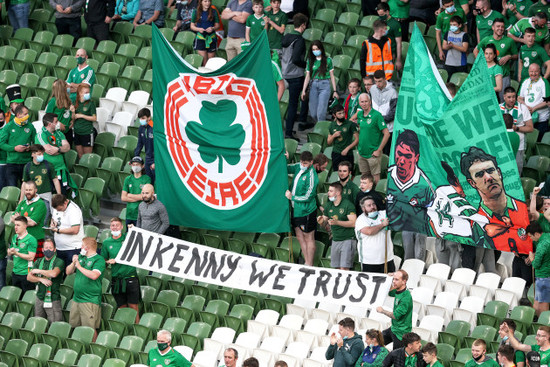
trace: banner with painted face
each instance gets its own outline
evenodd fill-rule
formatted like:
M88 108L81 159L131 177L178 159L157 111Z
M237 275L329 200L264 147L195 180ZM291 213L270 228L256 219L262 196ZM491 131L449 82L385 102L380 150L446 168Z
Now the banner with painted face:
M420 32L415 26L406 61L397 106L392 142L387 190L387 208L391 229L417 232L470 245L525 254L532 250L532 243L527 235L528 213L515 158L492 84L483 52L478 56L468 76L453 99L449 93L438 72Z
M172 224L192 227L249 232L287 232L289 228L289 204L284 194L288 187L284 141L267 37L264 31L250 47L216 71L205 74L200 73L178 55L157 28L153 25L153 76L155 156L157 195L166 207Z

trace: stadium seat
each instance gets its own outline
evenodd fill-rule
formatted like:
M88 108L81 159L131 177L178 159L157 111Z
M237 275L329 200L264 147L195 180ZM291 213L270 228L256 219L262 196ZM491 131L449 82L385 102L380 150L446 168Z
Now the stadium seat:
M49 345L40 343L29 343L31 346L29 353L25 356L22 356L21 359L23 363L22 365L26 367L40 367L46 365L48 360L51 358L52 353L52 349Z
M470 296L476 296L481 298L488 302L493 299L494 292L498 287L501 278L498 274L492 273L480 273L477 278L475 284L471 285L469 293Z
M40 76L40 74L38 74L41 79L39 84L35 91L36 96L42 98L43 100L47 100L50 97L53 84L55 82L56 78L53 76ZM36 63L32 65L35 67L35 74L36 72L36 68L40 66L40 64ZM54 64L54 66L57 62L57 60ZM47 71L44 73L48 73Z
M53 361L48 361L48 367L61 367L66 366L75 365L78 358L78 354L74 351L70 349L58 349L54 357Z
M112 57L116 50L117 45L114 41L110 40L101 40L98 44L96 49L92 51L91 56L101 64L112 61ZM142 27L137 27L140 28Z
M467 295L469 288L474 282L476 274L474 270L466 268L457 268L453 273L450 280L445 283L445 291L455 293L459 296L459 300L462 300Z
M120 359L116 358L110 358L104 361L103 367L126 367L126 362ZM122 22L120 22L116 24L120 24Z
M18 313L14 312L9 312L4 315L0 324L0 334L4 339L4 343L11 339L17 336L18 330L22 328L24 323L24 316Z
M451 320L447 325L444 331L440 331L438 335L438 343L445 343L450 345L457 349L462 345L462 340L469 334L471 326L468 322L460 320Z
M100 206L100 199L104 191L105 187L105 182L102 178L96 177L90 177L86 179L83 187L79 189L79 195L77 198L77 202L80 206L85 217L89 217L91 210L91 215L95 217L99 216Z
M327 33L328 31L332 29L333 25L335 22L336 14L336 10L326 8L318 10L316 14L312 17L311 22L313 29L317 29L321 30L323 35Z
M29 118L33 121L37 120L39 111L43 109L45 105L44 106L44 101L41 97L32 96L27 98L26 98L24 103L25 105L29 110Z
M448 292L444 291L437 294L435 299L433 303L426 306L427 314L432 315L436 315L444 318L446 324L450 321L453 311L457 307L458 301L458 295L452 292Z
M25 355L28 348L28 343L21 339L12 339L7 342L5 348L2 350L0 350L0 360L7 364L8 366L12 366L16 367L19 366L19 360Z
M76 54L77 50L80 49L84 49L89 57L92 57L92 52L95 48L96 40L90 37L80 37L73 48L73 54Z
M39 342L39 336L44 333L45 333L48 325L47 319L40 317L33 317L28 318L23 328L19 329L18 334L19 338L25 340L30 345L32 345Z
M100 167L96 169L97 176L105 181L105 186L103 191L104 195L107 194L107 190L108 188L112 195L118 195L121 191L122 187L119 187L118 182L118 174L121 170L123 165L123 161L117 157L107 157L103 162Z
M120 45L128 42L129 35L132 33L134 27L131 22L117 22L114 26L110 33L110 38L115 42Z
M177 316L185 320L189 324L197 319L198 319L198 313L203 310L206 301L205 297L197 295L186 295L181 306L175 308L175 312Z
M201 65L203 60L201 55L196 54L189 54L185 56L184 60L189 63L192 67L197 68L199 68Z
M33 29L27 28L19 28L9 40L9 44L14 47L18 50L20 50L29 46L29 42L31 41L34 34L34 33Z
M424 261L416 259L407 259L402 265L402 269L406 270L409 275L409 278L407 282L408 287L413 288L417 286L420 279L420 275L423 273L425 265Z
M18 75L16 71L10 70L1 70L0 73L0 90L4 93L7 86L15 83L17 79ZM1 55L0 56L0 65L2 61ZM0 51L2 51L2 49L0 46ZM12 47L10 46L3 46L6 47Z
M128 365L133 364L137 357L139 351L141 351L143 347L144 341L141 337L133 335L125 335L121 341L118 347L114 348L113 347L114 357L125 362L124 366Z
M95 331L93 328L85 326L77 326L73 331L71 338L68 338L65 342L67 347L75 351L80 355L84 354L89 348L89 346L93 339Z
M193 360L193 365L200 367L217 367L217 355L211 352L207 351L198 351Z
M429 266L425 274L421 274L419 282L419 286L428 288L433 289L435 293L439 293L442 289L442 285L446 282L449 276L451 269L448 265L440 263L436 263Z
M130 328L134 323L137 315L137 311L131 308L119 308L116 312L114 318L108 321L109 328L116 333L121 336L127 335Z
M121 336L117 333L113 331L108 330L104 330L99 333L97 338L95 342L90 344L90 349L91 353L98 356L103 360L109 357L112 350L118 343Z
M133 115L129 112L124 111L120 111L115 113L111 122L108 122L106 126L107 131L112 132L116 137L117 141L125 134L129 126L131 126L133 122Z
M528 306L516 306L512 311L510 315L510 319L514 320L516 324L516 330L525 335L531 330L531 326L533 322L535 315L535 308Z
M107 157L112 155L112 147L114 146L116 137L115 135L109 132L100 132L96 137L94 141L93 152L94 153L100 156L102 161Z
M224 317L224 326L229 327L233 329L238 333L244 330L244 325L246 325L247 321L251 319L254 309L252 306L243 304L235 304L232 308L229 314Z
M414 312L418 313L420 319L423 318L426 313L426 306L431 304L433 300L434 294L434 289L429 288L420 286L412 289L411 294L413 301L413 308Z
M522 176L527 177L533 178L537 182L541 182L545 180L546 176L546 172L550 165L550 158L545 156L534 155L529 158L527 162L523 167Z
M175 291L166 289L160 291L157 296L156 300L150 303L150 311L161 315L165 319L172 316L172 313L176 306L179 299L179 294Z
M188 346L194 350L197 351L202 349L202 344L204 339L210 336L211 330L211 325L201 322L193 322L189 327L186 333L182 334L182 338L186 346Z
M495 300L499 301L503 301L509 305L509 309L512 309L517 306L519 301L522 297L526 282L524 279L516 277L509 277L504 280L501 288L495 290Z
M351 12L347 11L349 12L344 12L339 15L338 20L333 26L335 31L342 32L347 39L351 34L351 33L355 28L358 24L359 18L359 13L355 12Z
M118 77L121 69L120 65L114 62L107 62L102 64L100 70L96 74L96 79L97 83L102 85L106 89L113 87L117 77ZM117 25L121 23L119 22Z
M200 321L207 323L211 325L213 329L217 328L220 324L220 320L228 313L230 306L228 302L221 300L210 300L207 305L204 311L199 312L199 317Z
M92 354L85 354L80 357L78 362L77 367L100 367L102 361L100 357L96 355Z
M139 49L146 45L151 44L152 32L152 27L150 26L136 27L133 33L128 35L128 39L131 45L135 45Z
M532 323L530 331L531 333L536 334L537 331L539 327L543 325L548 326L550 326L550 311L543 311L539 316L537 321Z
M8 312L15 311L16 307L16 303L19 299L21 297L22 291L19 287L11 286L6 285L0 289L0 311L4 312L4 313ZM0 193L0 204L3 201L7 202L8 205L3 204L3 208L4 207L10 208L14 204L15 196L18 196L17 192L16 187L11 187L7 186L9 187L4 187ZM6 213L6 210L2 210L2 212Z
M475 327L470 336L464 337L463 342L464 347L470 348L475 339L481 339L485 340L487 344L494 340L496 333L497 335L497 330L491 326L483 325L479 325Z
M156 336L156 332L160 329L163 321L163 317L159 314L154 312L149 312L143 314L140 318L139 323L133 325L133 334L141 338L145 341L149 341Z
M335 56L340 54L342 45L344 44L346 36L343 32L339 31L334 31L327 33L323 39L323 45L327 54L332 56L333 62Z
M474 296L466 296L460 303L460 307L453 309L453 320L462 320L467 322L474 326L476 325L476 318L478 313L482 312L485 302L486 301L482 298Z
M39 80L39 76L37 74L31 73L26 73L22 75L21 75L19 79L19 84L21 87L21 93L23 98L25 98L30 95L29 94L29 90L34 90L38 85Z
M420 335L422 339L433 343L437 343L438 333L442 331L445 323L445 319L441 316L435 315L430 314L425 316L420 322L419 327L414 327L413 325L412 331Z
M31 66L37 59L38 54L35 50L29 49L23 49L18 52L16 56L12 61L12 66L14 71L21 75L31 70L32 66Z
M75 173L80 174L83 178L84 182L90 177L94 177L96 174L96 170L99 165L101 161L101 157L94 153L86 153L88 154L83 154L79 161L79 163L74 165L74 169Z

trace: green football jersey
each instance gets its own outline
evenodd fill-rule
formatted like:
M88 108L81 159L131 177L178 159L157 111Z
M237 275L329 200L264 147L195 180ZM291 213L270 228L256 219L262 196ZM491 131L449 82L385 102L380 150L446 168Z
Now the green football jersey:
M336 206L334 202L328 201L324 209L324 215L331 219L335 219L341 221L348 221L348 215L352 214L356 214L355 206L349 200L342 199L340 203ZM342 241L346 240L355 239L355 233L353 227L348 228L337 225L333 225L331 228L333 239L335 241Z

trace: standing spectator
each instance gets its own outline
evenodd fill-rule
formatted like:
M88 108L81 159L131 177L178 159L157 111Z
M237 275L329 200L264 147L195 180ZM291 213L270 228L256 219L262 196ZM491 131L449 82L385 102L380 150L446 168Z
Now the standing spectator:
M374 72L375 87L370 90L373 109L381 113L383 117L390 136L390 141L393 131L393 127L398 95L396 90L392 83L388 83L382 70L378 70ZM390 151L390 144L387 144L384 148L384 153L389 155Z
M58 194L61 194L61 186L52 164L44 159L45 151L43 145L33 144L30 148L33 160L25 165L23 173L23 182L21 192L21 201L24 195L24 188L25 182L29 181L34 182L37 189L38 196L44 200L46 204L46 217L49 217L50 205L53 191ZM41 225L44 225L44 221Z
M95 103L91 100L90 87L85 84L81 84L77 90L77 95L75 105L75 113L73 114L74 138L75 147L79 158L81 158L83 154L92 153L94 139L97 133L93 125L93 122L97 121Z
M66 267L72 262L73 256L78 254L84 237L82 213L78 205L68 199L63 195L56 194L52 198L52 218L50 230L54 233L54 238L57 249L57 256L64 261Z
M503 84L503 71L501 66L496 63L497 50L494 44L488 44L484 50L484 55L487 62L490 80L491 80L494 90L497 94L497 95L501 92Z
M77 97L77 90L79 86L84 85L88 86L91 89L95 83L96 76L94 71L87 63L88 56L85 49L78 49L76 53L77 66L68 73L67 83L70 88L66 90L70 93L70 97L73 99ZM62 101L64 110L71 107L65 107L65 101ZM61 98L61 93L58 93L60 98ZM74 114L73 110L70 111ZM53 96L57 97L56 95Z
M330 336L330 344L325 354L325 358L328 360L334 359L333 366L336 367L355 367L356 362L364 349L364 345L361 336L355 332L355 323L352 318L346 317L338 322L338 329L339 337L334 331Z
M133 21L136 15L139 8L140 0L117 0L113 17L112 16L112 21L115 23L119 21Z
M405 270L401 269L394 273L392 286L389 292L389 297L395 297L393 311L386 311L380 306L377 307L376 311L385 315L391 318L391 327L383 331L384 341L386 345L393 341L394 352L398 348L405 347L405 349L411 349L411 343L415 345L416 340L409 340L404 337L415 333L409 333L412 329L412 321L413 303L411 293L407 288L408 274ZM385 367L390 366L385 362L390 356L383 362ZM413 351L414 354L419 351L419 348ZM409 352L406 354L410 355L413 354ZM418 341L421 339L418 337Z
M391 41L391 45L392 55L394 59L394 63L397 70L401 70L403 66L402 59L402 31L401 24L394 18L390 14L390 9L387 3L381 2L377 5L376 10L381 20L385 22L388 30L387 35ZM406 29L405 32L409 32Z
M452 18L456 16L462 20L461 24L464 24L466 21L466 17L463 10L459 7L457 8L454 3L454 0L442 0L443 11L437 16L436 29L436 39L437 45L439 52L439 57L443 62L445 59L445 54L443 51L443 37L450 31L451 27L450 23Z
M326 119L328 103L330 98L331 84L333 91L332 96L338 100L338 95L332 59L326 55L323 45L319 40L314 40L311 45L306 64L306 72L301 97L302 101L306 102L306 89L310 86L309 99L309 110L314 122L320 121Z
M264 12L263 0L252 0L253 5L252 6L253 13L248 17L246 21L245 36L245 41L250 43L260 35L262 31L267 30L267 25L266 16Z
M450 266L452 273L456 269L462 267L462 257L461 253L462 249L460 243L454 241L446 240L440 238L436 238L435 243L436 256L439 262Z
M526 16L530 17L534 16L536 13L541 12L545 13L547 15L547 19L550 19L550 5L547 0L539 0L531 6L528 11L528 15Z
M362 174L360 177L360 182L359 191L356 196L355 201L355 206L358 213L364 213L360 203L361 199L367 196L371 197L374 201L378 210L385 210L386 206L385 200L385 195L381 195L379 192L375 191L374 180L373 176L369 174Z
M526 42L524 36L526 28L534 28L536 31L535 38L535 42L540 45L544 47L547 51L550 50L550 34L548 30L547 23L548 19L546 13L542 12L537 12L533 17L520 19L514 26L509 29L508 33L508 37L512 38L516 42L525 44Z
M144 163L141 157L136 156L129 162L132 171L131 175L125 178L121 195L121 199L123 202L127 202L126 210L126 225L134 225L137 223L138 213L138 207L142 200L142 190L144 185L152 183L150 177L144 174L143 173Z
M359 107L358 102L359 97L361 89L361 81L356 78L351 78L348 83L348 89L349 93L344 103L345 119L351 119L353 115L357 112L357 108Z
M362 272L389 273L393 273L395 270L393 248L393 244L391 240L391 231L388 229L389 221L384 210L379 211L373 198L367 196L361 201L362 210L355 224L355 231L358 242L357 249L359 256L359 261L362 265Z
M220 22L217 11L213 8L211 0L200 0L200 4L192 14L190 27L192 31L196 32L196 37L194 43L194 48L203 59L202 66L205 66L209 58L215 57L215 53L217 48L217 36L216 32L219 28Z
M87 24L87 36L93 38L98 42L109 39L109 25L114 14L114 9L116 4L116 0L89 0L85 2L84 9L84 19Z
M472 355L472 359L465 363L465 367L498 367L499 365L495 360L490 357L486 355L486 351L487 347L485 340L481 339L476 339L473 343L471 349Z
M10 246L7 250L7 256L13 256L13 264L12 285L21 288L25 292L34 289L34 284L27 280L27 276L29 272L29 262L34 261L37 248L37 241L27 230L27 218L23 216L18 216L13 220L15 233L12 238Z
M163 235L169 227L169 218L165 206L156 198L153 185L151 184L147 184L143 186L142 193L142 201L138 207L138 217L136 225L139 228Z
M97 330L100 326L101 316L102 283L103 273L105 270L105 261L103 257L97 253L97 244L96 240L90 237L84 237L82 242L80 255L73 255L71 264L66 267L66 275L76 273L74 284L73 302L70 311L69 320L69 324L74 328L78 326L86 326L94 329L94 333L93 342L97 337Z
M0 192L5 185L6 187L6 168L7 152L1 149L0 150ZM0 135L2 134L2 130L7 124L6 117L5 113L1 110L0 111Z
M5 238L5 224L3 218L0 217L0 291L6 284L6 277L7 257L7 250Z
M370 95L366 93L362 93L359 98L359 103L360 107L357 112L357 118L359 129L359 141L358 145L359 157L359 169L362 174L367 173L371 174L374 178L375 184L380 180L381 164L381 158L382 152L390 136L387 126L381 113L373 109Z
M28 123L29 117L29 113L28 108L21 104L15 108L15 119L2 129L0 135L0 149L7 151L6 179L5 186L18 186L18 181L23 175L23 171L25 164L31 160L31 154L29 148L34 141L36 131L32 125Z
M387 355L383 362L383 367L426 367L426 363L423 359L420 353L422 347L420 335L412 332L408 332L403 335L399 348L394 342L393 351Z
M332 165L333 171L337 171L341 162L345 161L349 162L353 168L354 161L353 150L357 145L359 141L359 134L356 125L345 117L345 112L344 107L339 104L333 108L333 118L334 118L329 127L329 133L327 139L327 143L329 146L333 145L332 156Z
M21 200L15 209L14 213L11 218L11 222L14 222L18 216L24 216L27 220L27 231L37 240L36 258L39 258L43 256L42 248L45 236L44 228L46 216L48 211L44 202L37 193L37 185L33 180L25 182L22 186L22 190L25 199Z
M387 35L387 26L385 22L381 20L376 20L373 24L374 33L363 42L360 54L360 67L361 75L364 80L367 75L373 75L376 70L383 70L385 74L386 80L391 80L394 70L393 58L391 46L391 41ZM394 0L398 2L402 0Z
M63 277L65 266L63 261L56 256L56 249L54 241L49 238L44 241L44 257L35 261L33 268L27 276L27 280L32 283L37 283L37 288L36 299L34 307L34 316L37 317L47 318L50 323L59 321L63 321L60 288L63 281Z
M153 121L151 118L151 111L147 108L143 108L138 113L138 118L140 121L140 126L138 132L138 142L134 152L134 156L140 156L141 150L145 147L145 173L150 177L152 185L154 184L155 178L154 148Z
M177 33L182 31L186 31L190 30L192 15L193 12L196 11L198 0L183 0L176 2L176 12L177 10L176 24L173 29Z
M341 161L338 166L338 172L339 182L342 186L342 199L345 199L352 203L354 203L357 195L360 191L357 185L353 182L352 178L353 166L350 162L346 161Z
M139 8L133 21L134 27L141 25L152 25L153 23L159 27L164 27L164 4L162 0L140 0L139 4Z
M233 348L226 348L224 352L224 365L219 366L222 367L236 367L238 358L238 353L237 349Z
M529 9L534 3L530 0L509 0L503 5L503 9L502 13L505 19L506 23L506 28L512 27L517 21L524 18L528 16Z
M14 32L21 28L29 28L28 20L31 6L30 0L12 0L8 2L5 2L7 6L8 14L9 21L12 27Z
M193 367L192 363L190 362L178 352L171 347L172 336L169 330L160 330L157 334L157 348L152 348L148 353L147 366L170 366Z
M241 52L241 43L245 42L246 20L252 13L252 4L251 0L230 0L226 7L221 14L222 19L228 20L227 40L226 49L228 62Z
M475 9L478 10L473 12L476 16L475 18L477 29L476 28L477 43L479 43L486 37L491 35L493 22L498 18L503 16L499 13L492 10L490 0L477 0Z
M382 333L378 330L374 329L370 329L366 331L365 340L367 346L359 357L354 367L381 367L384 359L389 353L387 349L384 344Z
M322 153L318 153L313 159L313 166L317 173L318 174L319 174L326 170L326 169L328 165L328 158Z
M82 35L81 23L82 7L84 6L85 0L49 0L49 4L54 10L56 28L58 34L69 34L73 36L75 41L79 39Z
M265 19L267 23L267 31L269 44L271 50L275 50L280 56L282 52L282 45L281 43L288 19L287 14L280 10L281 0L270 0L271 10L267 11Z
M393 18L399 22L403 31L403 41L408 41L409 20L410 0L388 0L387 3L390 9L390 13Z
M6 91L5 92L8 98L9 102L9 108L5 115L5 119L6 123L12 122L16 116L15 109L20 105L24 104L24 100L21 93L21 87L17 84L13 84L6 87Z
M316 249L315 239L316 219L316 213L317 209L316 198L318 179L317 174L313 166L313 157L310 151L301 152L300 163L292 165L288 165L288 173L294 175L292 190L287 190L285 195L291 202L293 210L292 213L292 225L295 229L296 236L300 245L305 261L305 265L314 266L313 262Z
M356 243L354 230L356 218L355 208L353 204L347 200L342 198L343 187L340 183L336 182L330 185L328 192L328 201L323 211L323 215L317 218L318 223L324 227L332 236L331 267L343 270L348 270L353 268L356 249Z
M500 338L500 346L511 346L510 341L508 337L508 327L515 334L517 324L512 320L507 318L502 321L499 327L498 334ZM525 367L525 363L526 357L524 352L520 350L516 350L518 351L513 352L512 362L516 362L515 363L517 367ZM500 358L497 353L497 361L498 363ZM513 347L511 351L514 351Z
M427 235L419 233L408 231L402 231L402 237L404 253L404 260L411 259L418 259L424 261L426 257L426 245Z
M423 359L426 363L428 367L443 367L442 363L438 361L437 354L437 347L433 343L429 342L421 349ZM511 366L507 366L505 367L509 367Z
M449 77L456 72L467 72L467 53L469 44L468 40L468 36L466 32L462 30L463 22L461 18L457 16L453 16L450 20L450 24L449 31L445 33L442 47L445 52L443 60L445 60L445 70L447 70Z
M521 46L518 56L519 60L518 65L518 80L520 83L529 77L528 70L529 66L534 63L538 64L542 68L543 66L547 67L543 78L548 79L550 76L550 58L545 49L535 42L536 29L529 27L524 31L524 39L525 43Z
M106 264L111 265L111 270L112 278L111 282L112 286L112 293L115 299L118 308L127 307L131 308L137 311L135 323L139 323L139 311L138 306L140 298L140 285L137 273L136 268L132 266L122 264L118 264L115 260L119 252L126 237L122 232L123 224L120 218L116 217L111 219L110 226L111 235L102 243L102 249L101 254L105 260Z
M283 36L281 43L282 47L282 59L281 63L283 78L288 82L289 98L286 121L285 122L285 138L294 138L293 131L296 116L298 109L298 105L305 78L304 74L306 65L304 58L306 51L305 41L302 35L307 27L308 18L304 15L299 13L293 17L294 26L294 30ZM299 120L303 122L307 121L307 113L306 104L302 103Z
M54 113L57 117L59 124L59 131L63 133L70 147L73 141L73 130L71 129L72 123L72 115L74 112L74 107L69 96L70 87L63 79L58 79L53 83L52 90L52 96L47 105L45 112L48 113Z
M539 222L531 222L526 230L529 236L532 240L537 242L536 251L529 254L529 258L535 271L535 301L533 305L538 316L543 312L549 310L550 296L550 292L548 291L550 283L550 234L544 232Z
M531 64L529 67L529 79L527 79L521 84L518 101L521 103L526 105L531 115L534 126L539 132L538 141L541 141L543 135L548 129L549 110L544 98L550 96L550 86L547 80L541 77L541 70L539 64Z

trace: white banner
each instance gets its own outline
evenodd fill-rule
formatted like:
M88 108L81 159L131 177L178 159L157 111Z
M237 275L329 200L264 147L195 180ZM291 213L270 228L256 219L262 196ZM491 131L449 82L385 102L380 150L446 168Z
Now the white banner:
M129 232L117 257L115 262L182 278L250 291L293 298L306 299L344 305L359 304L367 308L372 308L383 304L392 283L392 278L384 274L359 272L313 267L276 261L220 250L143 230L134 226Z

